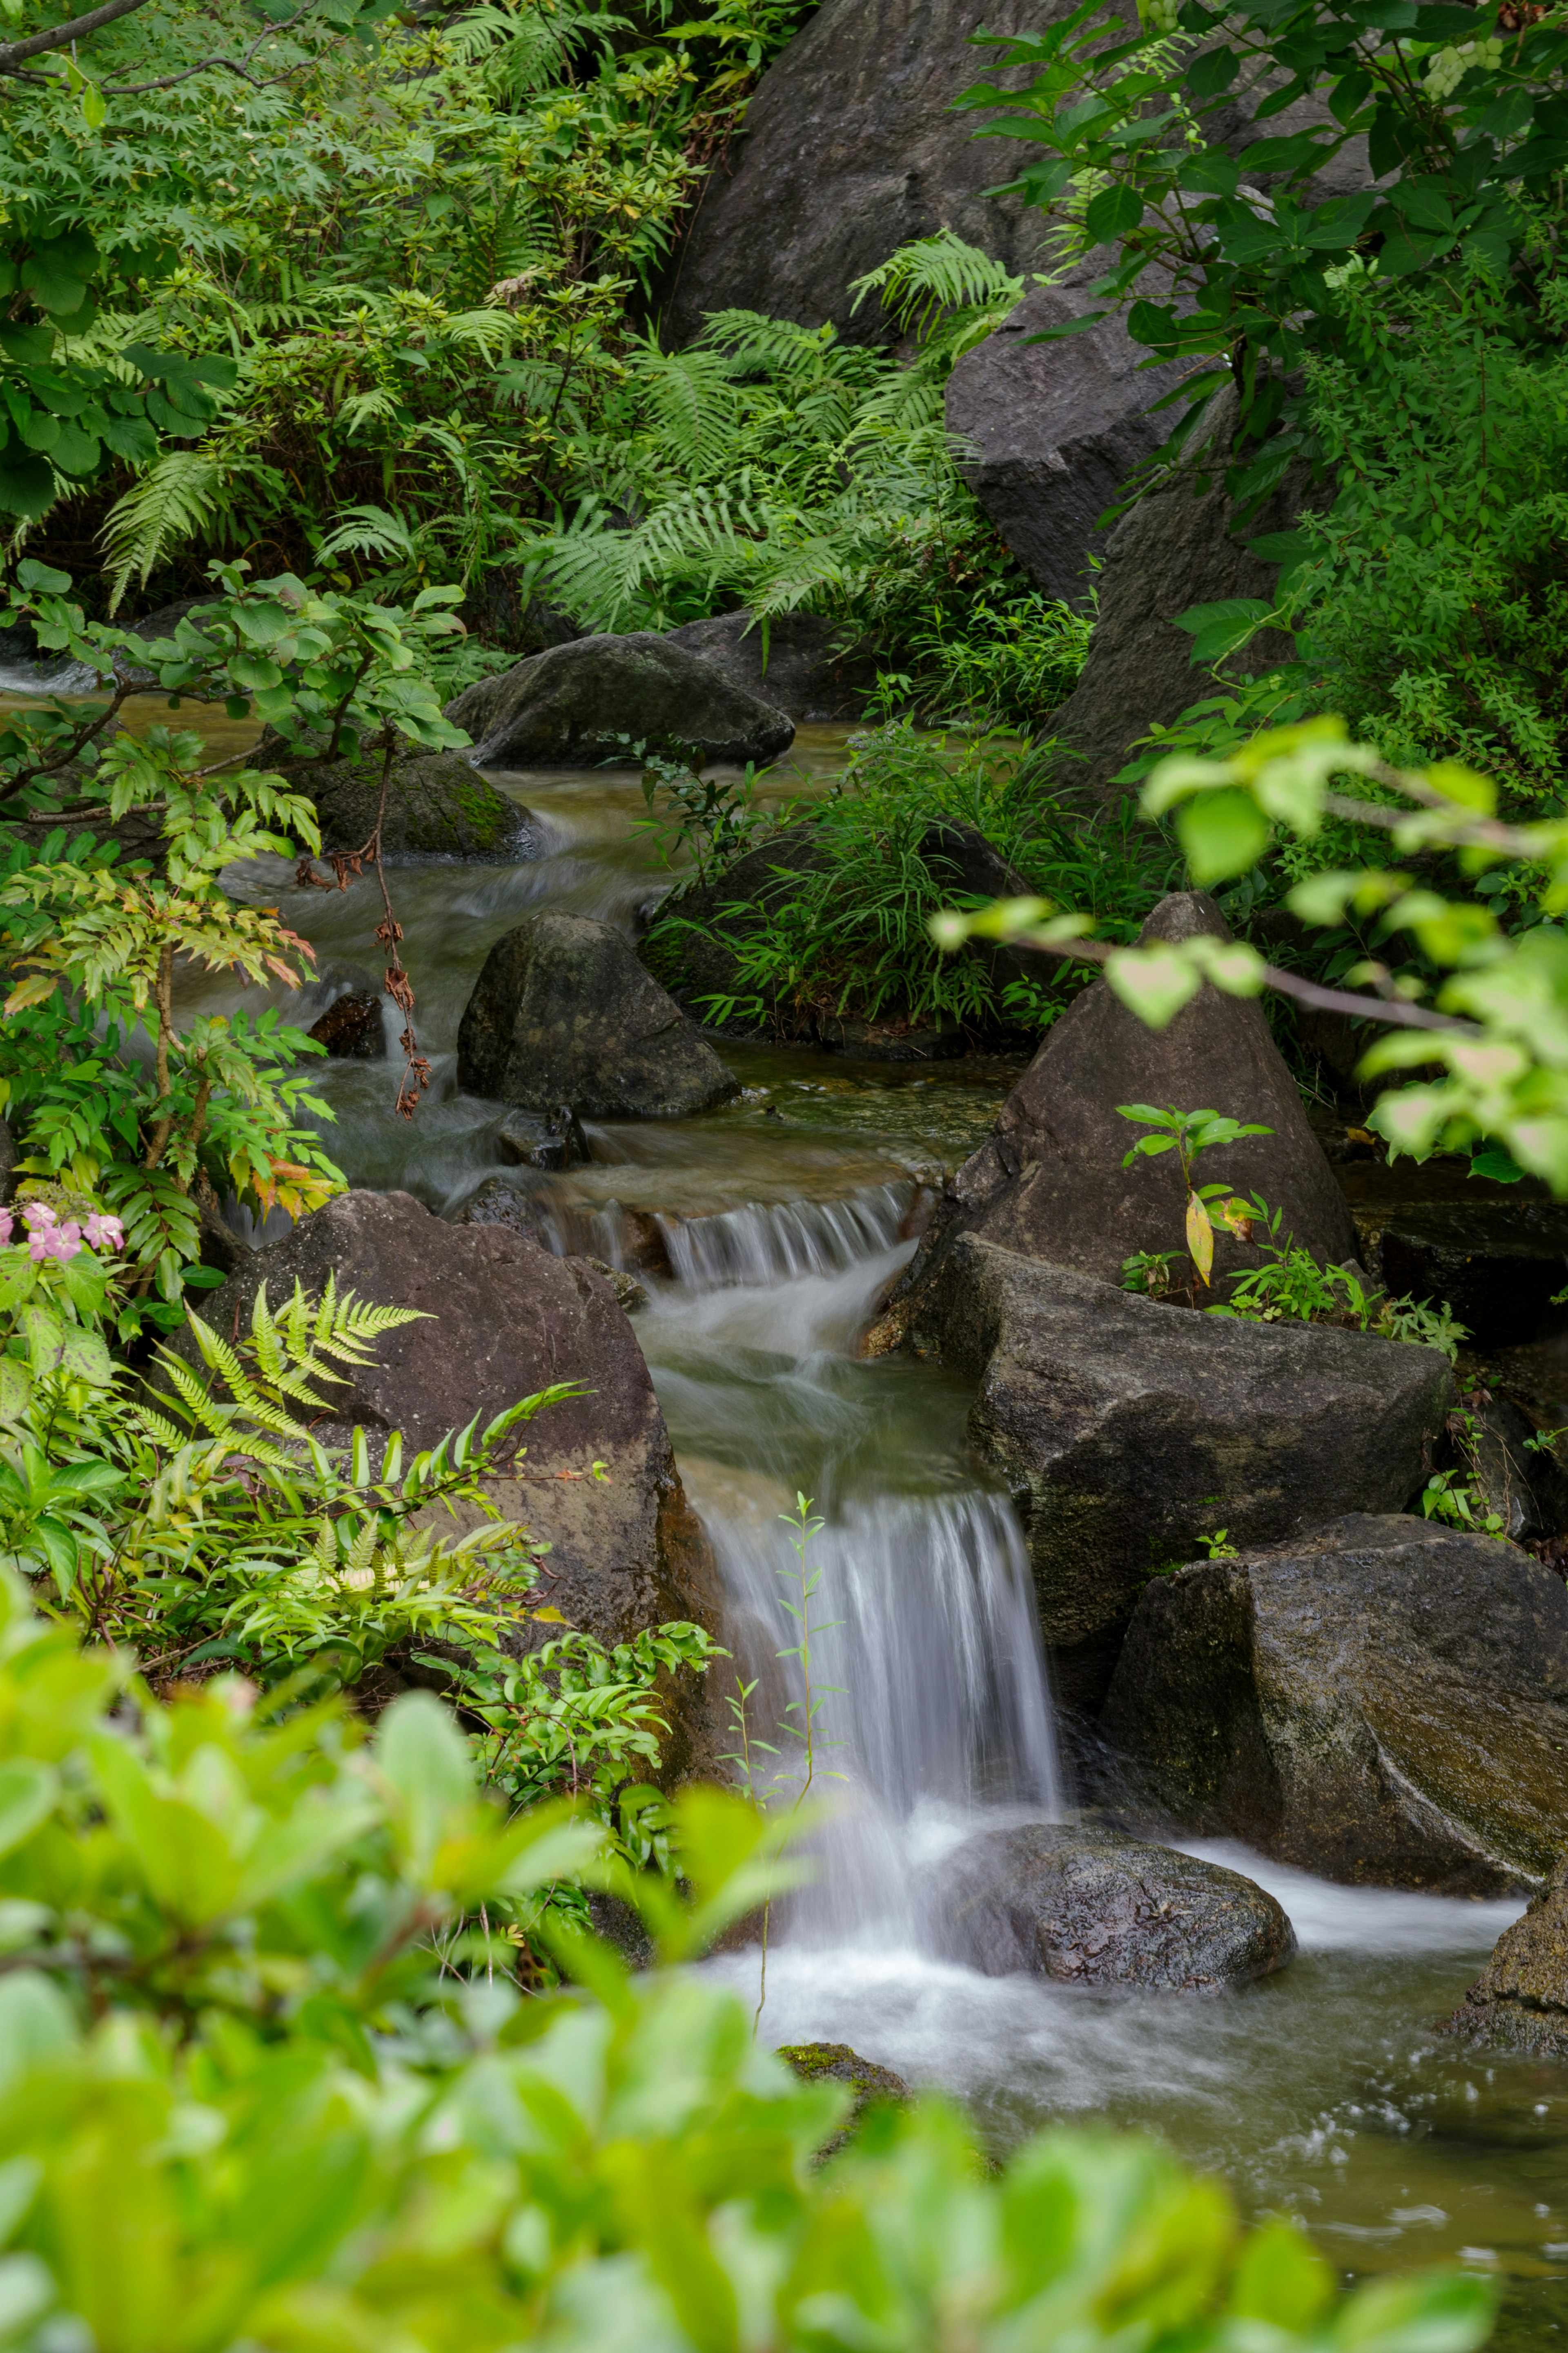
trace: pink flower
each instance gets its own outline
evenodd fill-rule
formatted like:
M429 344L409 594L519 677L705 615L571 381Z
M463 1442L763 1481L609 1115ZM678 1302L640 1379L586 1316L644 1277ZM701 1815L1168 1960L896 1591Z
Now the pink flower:
M36 1264L51 1259L67 1261L78 1255L82 1246L81 1229L73 1221L59 1225L50 1212L48 1225L36 1227L29 1239L29 1255Z
M124 1236L122 1224L115 1216L94 1212L86 1220L85 1239L91 1247L118 1250L123 1247Z
M30 1199L23 1205L21 1212L23 1222L35 1232L53 1227L57 1222L56 1212L41 1200Z
M9 1208L0 1208L0 1247L10 1243L14 1229L14 1221Z

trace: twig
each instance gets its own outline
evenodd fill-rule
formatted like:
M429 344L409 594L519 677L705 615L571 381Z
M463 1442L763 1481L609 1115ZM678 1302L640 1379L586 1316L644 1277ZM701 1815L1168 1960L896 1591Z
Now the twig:
M1479 1036L1483 1034L1476 1024L1406 1003L1327 987L1272 965L1265 965L1263 979L1265 987L1315 1009L1336 1012L1394 1026ZM1064 959L1077 958L1103 966L1116 950L1103 943L1082 939L1058 944L1047 944L1018 939L1007 944L1032 954L1047 955Z

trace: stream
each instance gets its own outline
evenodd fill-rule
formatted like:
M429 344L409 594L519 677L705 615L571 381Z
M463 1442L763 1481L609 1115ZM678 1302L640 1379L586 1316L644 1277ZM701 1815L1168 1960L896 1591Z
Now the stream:
M798 1686L776 1658L798 1641L799 1564L781 1517L804 1493L826 1523L806 1555L818 1577L813 1655L820 1707L815 1788L832 1816L817 1837L819 1877L791 1904L770 1950L762 2031L773 2042L840 2040L912 2081L960 2094L998 2153L1053 2118L1143 2126L1229 2179L1247 2211L1296 2213L1346 2275L1457 2259L1506 2282L1500 2346L1539 2345L1568 2322L1568 2069L1463 2050L1433 2035L1521 1906L1333 1886L1232 1847L1194 1847L1249 1873L1279 1898L1297 1927L1300 1957L1277 1978L1219 2000L1129 2000L976 1974L939 1957L920 1902L921 1870L973 1825L1069 1807L1020 1535L1008 1502L965 1453L966 1388L931 1364L857 1358L856 1340L881 1288L910 1256L920 1189L981 1141L1020 1065L1005 1060L904 1066L718 1041L745 1092L699 1121L590 1125L592 1165L551 1176L503 1170L531 1187L558 1244L641 1269L650 1300L637 1320L689 1494L710 1534L726 1584L754 1736L791 1749L780 1723ZM487 950L524 915L548 904L631 926L668 881L637 821L644 807L635 775L598 771L492 777L531 811L527 855L512 865L424 860L390 872L435 1088L410 1123L391 1115L400 1059L316 1066L337 1120L326 1141L354 1185L406 1188L448 1215L503 1166L495 1139L503 1107L457 1092L457 1022ZM352 976L374 969L372 884L341 896L299 892L279 865L234 878L315 943L324 977L287 1005L307 1025ZM803 728L794 758L819 784L841 760L844 729ZM755 1949L710 1963L756 2000ZM208 983L184 1000L216 1011L243 1001L232 988Z

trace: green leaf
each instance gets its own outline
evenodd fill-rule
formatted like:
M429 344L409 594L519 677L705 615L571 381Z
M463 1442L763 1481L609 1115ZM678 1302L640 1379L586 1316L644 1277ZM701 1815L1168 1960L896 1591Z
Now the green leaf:
M49 1815L58 1797L58 1778L50 1767L24 1757L0 1766L0 1854L5 1854L23 1843Z
M1201 887L1246 873L1258 862L1268 844L1269 825L1251 795L1237 787L1222 787L1199 793L1179 806L1175 819L1178 838L1195 882Z
M1127 236L1142 222L1144 209L1142 195L1132 185L1120 184L1102 190L1090 201L1085 215L1085 231L1092 244L1114 243Z
M1193 635L1194 640L1191 659L1194 665L1206 667L1222 660L1246 644L1262 623L1268 619L1274 607L1258 598L1230 598L1195 607L1173 617L1173 625Z
M23 1968L0 1979L0 2090L5 2089L26 2073L76 2047L79 2038L68 2002L51 1982L39 1972Z

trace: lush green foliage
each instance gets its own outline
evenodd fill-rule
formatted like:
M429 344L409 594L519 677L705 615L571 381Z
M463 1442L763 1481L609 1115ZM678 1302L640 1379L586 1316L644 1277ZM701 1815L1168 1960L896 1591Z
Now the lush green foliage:
M396 1702L368 1748L330 1707L271 1723L235 1683L110 1715L125 1668L34 1619L11 1577L0 1579L0 1906L9 1965L0 1986L0 2227L6 2339L30 2353L68 2331L102 2353L377 2343L468 2353L537 2339L563 2348L633 2342L721 2353L758 2342L802 2348L1066 2343L1188 2353L1262 2344L1396 2353L1466 2353L1486 2336L1491 2291L1474 2278L1379 2282L1335 2307L1331 2272L1284 2223L1242 2236L1227 2195L1149 2145L1089 2134L1047 2134L990 2177L960 2120L937 2102L878 2116L826 2170L810 2163L844 2113L839 2086L802 2084L757 2043L736 1996L680 1969L630 1982L606 1947L556 1928L555 1947L585 1990L521 1999L505 1967L506 1923L563 1872L595 1873L594 1833L556 1808L507 1818L475 1791L465 1742L427 1694ZM687 1900L661 1875L605 1864L603 1876L640 1899L664 1959L679 1961L756 1903L768 1868L763 1821L739 1799L693 1790L676 1810Z
M649 797L665 789L663 827L673 849L689 845L694 880L717 882L740 855L765 848L769 834L809 828L810 860L780 864L764 925L746 902L725 907L696 927L734 953L740 985L710 1008L714 1018L769 1022L783 1035L800 1035L822 1019L845 1018L966 1025L977 1029L1047 1027L1070 997L1068 976L1047 987L1000 976L980 957L954 964L933 944L931 917L953 900L954 828L973 829L1030 882L1082 899L1114 938L1133 938L1173 870L1169 849L1119 812L1085 818L1049 793L1042 759L997 732L951 740L898 721L855 740L846 769L822 800L795 803L766 818L745 786L700 788L661 775ZM696 920L683 913L678 892L650 934L648 950L668 979L679 981L683 942Z
M1174 396L1184 407L1172 447L1180 447L1218 386L1237 384L1249 448L1227 471L1240 496L1258 496L1279 481L1294 455L1319 451L1310 416L1292 382L1307 361L1347 353L1354 318L1331 293L1331 276L1359 254L1375 250L1380 279L1423 281L1460 306L1467 267L1479 262L1507 285L1521 342L1555 330L1537 307L1538 271L1554 250L1558 178L1568 157L1559 117L1568 37L1548 10L1528 16L1417 0L1382 0L1371 10L1326 0L1245 0L1239 8L1195 0L1152 0L1136 32L1099 0L1088 0L1057 24L1024 39L992 35L1000 65L1035 69L1023 88L973 88L963 102L988 113L984 134L1039 142L1047 152L1013 184L1028 201L1060 210L1067 253L1112 245L1114 261L1092 290L1110 307L1127 303L1130 333L1156 357L1203 359ZM1323 199L1314 179L1350 141L1364 137L1378 188ZM1223 142L1224 120L1240 97L1250 100L1260 135L1234 156ZM1318 100L1317 121L1284 137L1269 136L1268 119L1305 97Z

